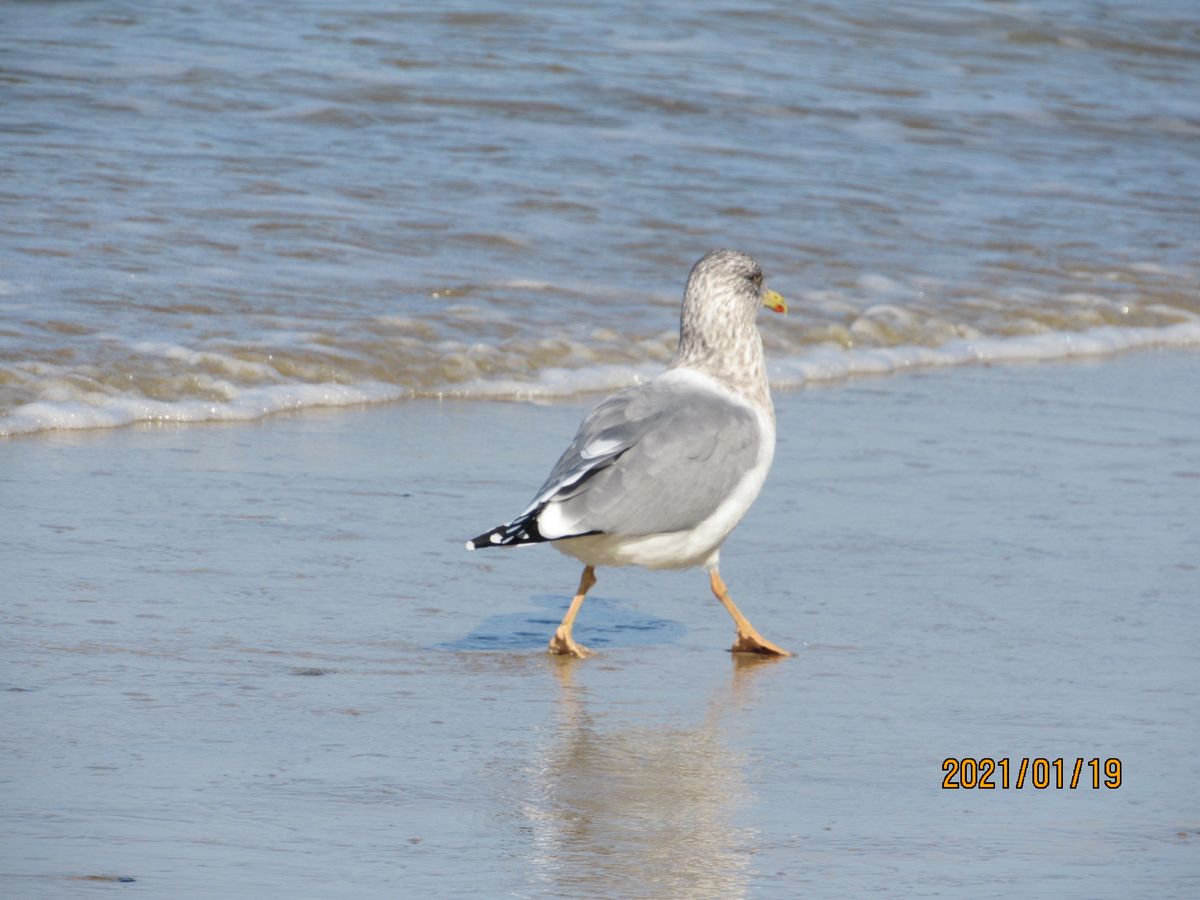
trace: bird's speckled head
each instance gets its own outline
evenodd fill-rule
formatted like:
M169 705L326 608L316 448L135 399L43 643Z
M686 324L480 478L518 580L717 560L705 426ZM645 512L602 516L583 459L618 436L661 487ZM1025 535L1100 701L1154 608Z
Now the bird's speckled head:
M761 266L748 254L737 250L721 249L709 252L694 265L688 279L681 314L679 347L672 365L699 369L741 389L758 391L756 385L761 383L765 392L765 379L762 347L755 316L764 305L778 312L786 312L786 304L781 296L765 287Z
M763 273L760 264L746 253L734 250L718 249L708 253L695 263L690 273L685 294L684 306L703 307L705 311L752 322L762 304L763 286Z

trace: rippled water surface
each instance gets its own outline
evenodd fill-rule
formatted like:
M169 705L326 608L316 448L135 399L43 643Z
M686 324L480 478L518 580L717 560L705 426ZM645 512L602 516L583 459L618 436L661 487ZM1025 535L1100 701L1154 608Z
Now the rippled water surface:
M252 418L276 409L453 391L465 395L566 394L625 382L655 368L673 349L676 304L690 263L713 245L739 246L759 256L794 312L765 329L777 384L927 363L1099 353L1143 345L1200 345L1200 19L1192 2L845 4L441 4L426 10L364 0L353 3L19 3L0 8L0 203L0 434L158 419Z

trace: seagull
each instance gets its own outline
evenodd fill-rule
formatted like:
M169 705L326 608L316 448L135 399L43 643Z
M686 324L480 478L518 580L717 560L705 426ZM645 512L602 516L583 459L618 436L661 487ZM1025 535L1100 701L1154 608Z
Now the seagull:
M783 656L792 654L761 636L735 605L718 570L719 548L759 495L775 454L775 420L756 315L761 306L785 314L786 300L765 286L761 266L747 253L722 248L707 253L691 268L682 304L678 348L667 369L650 380L619 391L593 407L531 503L519 516L466 542L469 550L547 542L585 564L577 591L548 646L550 653L581 658L593 652L573 639L572 630L587 593L596 582L596 567L634 565L652 569L705 568L712 592L733 618L737 634L731 652Z

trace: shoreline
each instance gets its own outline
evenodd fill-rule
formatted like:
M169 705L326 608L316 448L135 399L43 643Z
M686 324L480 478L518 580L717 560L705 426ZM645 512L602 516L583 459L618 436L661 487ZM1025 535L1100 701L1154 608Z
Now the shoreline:
M314 409L365 408L419 400L442 400L575 403L650 377L662 371L663 363L649 362L637 365L603 365L574 369L544 368L533 381L490 379L436 389L414 388L377 382L354 385L331 383L283 383L239 389L222 405L196 400L167 401L105 395L94 405L37 401L19 406L0 420L0 440L65 431L93 431L141 425L176 425L257 421L277 415ZM821 384L839 384L863 377L890 377L918 371L1115 359L1134 352L1189 353L1200 347L1200 321L1155 328L1120 328L1108 326L1083 332L963 339L932 347L913 345L837 349L816 345L804 356L767 359L772 391L796 390Z

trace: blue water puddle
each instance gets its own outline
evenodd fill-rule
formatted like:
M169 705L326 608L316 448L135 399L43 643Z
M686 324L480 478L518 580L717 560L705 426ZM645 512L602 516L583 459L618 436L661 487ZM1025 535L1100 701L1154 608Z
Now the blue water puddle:
M596 648L639 647L677 642L687 630L680 622L649 616L621 605L619 601L589 596L574 627L574 638L586 646ZM566 611L571 599L555 595L539 595L530 599L539 609L521 613L494 616L486 619L461 639L436 645L441 649L479 651L544 649Z

